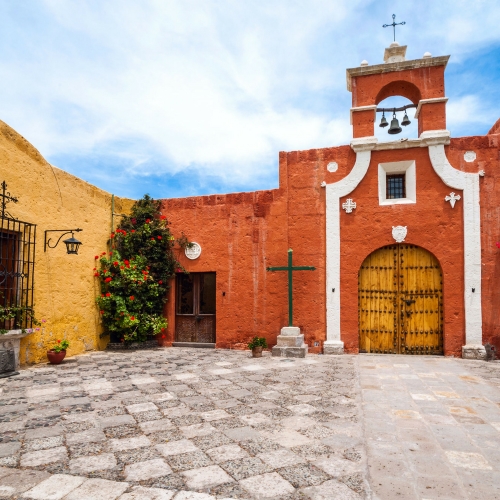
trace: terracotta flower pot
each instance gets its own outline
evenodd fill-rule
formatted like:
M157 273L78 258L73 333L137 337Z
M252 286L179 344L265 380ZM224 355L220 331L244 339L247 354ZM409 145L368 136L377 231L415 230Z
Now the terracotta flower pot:
M66 350L62 350L58 352L52 350L48 350L50 351L47 351L47 356L50 364L60 364L63 360L64 359L66 354Z
M257 346L253 348L252 349L252 356L255 357L262 357L262 353L263 347L261 346Z

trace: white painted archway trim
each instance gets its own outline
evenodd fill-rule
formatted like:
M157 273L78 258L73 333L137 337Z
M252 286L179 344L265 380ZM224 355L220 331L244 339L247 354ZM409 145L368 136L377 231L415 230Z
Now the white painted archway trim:
M464 284L465 330L466 344L462 349L462 357L482 357L484 352L482 344L482 310L481 287L481 235L479 173L468 173L457 170L450 164L446 156L444 145L449 143L450 133L446 130L424 131L419 138L428 145L430 161L434 169L445 184L451 188L463 190L464 244Z
M435 171L445 184L451 188L463 190L464 244L464 282L465 292L464 301L466 329L465 327L466 343L462 352L463 357L482 357L484 352L482 344L481 275L481 229L479 197L479 174L461 172L450 165L443 146L449 144L450 134L447 130L425 131L416 142L421 147L428 147L430 160ZM352 170L346 177L335 183L323 184L326 189L326 290L327 338L324 344L324 354L339 354L343 352L344 344L341 340L340 323L340 294L341 290L340 275L340 198L348 195L354 190L367 173L371 158L371 150L377 149L377 139L372 136L353 140L350 145L356 153L356 161ZM405 144L394 144L394 149L404 148Z
M366 174L371 160L371 151L376 145L378 140L374 137L367 137L359 139L355 139L351 142L351 146L356 153L356 161L354 167L348 175L339 181L325 186L326 190L326 289L327 339L324 343L324 354L339 354L343 353L344 344L341 340L340 329L340 293L341 289L340 276L340 205L339 200L353 191Z

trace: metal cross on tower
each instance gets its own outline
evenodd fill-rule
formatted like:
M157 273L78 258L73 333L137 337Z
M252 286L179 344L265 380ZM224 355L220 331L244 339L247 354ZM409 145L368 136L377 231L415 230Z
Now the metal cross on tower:
M395 23L395 21L396 15L394 14L392 15L393 23L391 24L385 24L384 23L383 28L392 26L393 28L394 40L395 42L395 26L398 25L403 25L407 24L405 22Z
M288 290L289 312L289 326L293 326L293 312L292 293L293 289L292 284L292 275L293 271L302 271L306 270L311 271L315 270L316 268L312 266L292 266L292 256L293 252L291 248L288 251L288 267L269 267L265 270L270 271L288 271Z

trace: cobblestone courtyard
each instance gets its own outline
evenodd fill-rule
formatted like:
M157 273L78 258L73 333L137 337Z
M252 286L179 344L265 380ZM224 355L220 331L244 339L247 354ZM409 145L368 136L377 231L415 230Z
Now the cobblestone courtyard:
M132 352L98 352L67 359L61 366L38 366L22 371L20 375L0 380L0 498L97 500L249 498L312 499L434 499L499 498L500 456L500 364L431 357L377 356L309 356L305 359L251 358L249 352L172 348Z

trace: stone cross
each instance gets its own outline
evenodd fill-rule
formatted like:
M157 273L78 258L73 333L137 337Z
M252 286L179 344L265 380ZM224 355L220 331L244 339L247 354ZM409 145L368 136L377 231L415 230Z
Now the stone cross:
M395 26L398 25L403 25L407 24L405 22L395 23L395 19L396 15L394 14L392 15L393 23L391 24L385 24L384 23L383 28L392 26L393 28L394 37L393 39L395 42Z
M272 272L277 271L288 271L288 291L289 313L289 327L293 326L293 308L292 293L293 289L292 284L292 275L293 271L302 271L306 270L311 271L315 270L316 268L312 266L292 266L292 256L293 252L291 248L288 251L288 266L284 267L269 267L265 269Z
M345 213L352 213L353 209L357 208L356 207L356 202L349 198L342 204L342 208L347 212Z
M455 195L454 191L453 193L452 191L449 196L448 194L445 198L445 201L449 201L452 208L454 208L456 201L460 200L461 198L461 196L459 195Z

